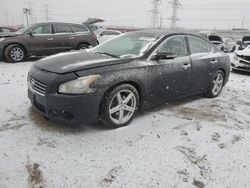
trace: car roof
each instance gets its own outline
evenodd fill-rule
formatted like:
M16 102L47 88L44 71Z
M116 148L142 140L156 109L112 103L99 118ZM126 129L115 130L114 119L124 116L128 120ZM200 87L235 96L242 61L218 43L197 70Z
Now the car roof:
M199 34L194 32L194 33L183 31L173 30L169 29L171 30L145 30L133 31L136 33L146 34L150 34L155 35L160 37L168 35L176 34L180 35L184 34L182 35L193 35L201 37L200 36Z
M62 22L43 22L34 24L32 25L48 24L69 24L82 26L86 26L86 25L78 23L74 23Z

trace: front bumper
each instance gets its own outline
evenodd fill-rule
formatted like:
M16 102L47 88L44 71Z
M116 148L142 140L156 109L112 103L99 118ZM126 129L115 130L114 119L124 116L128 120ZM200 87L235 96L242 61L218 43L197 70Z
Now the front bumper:
M55 80L60 80L59 77L68 77L65 75L58 75L51 73L40 71L35 72L35 71L29 73L32 77L47 84L48 87L46 92L44 95L34 90L28 82L28 97L35 108L44 116L50 120L57 122L69 122L67 123L76 122L81 122L90 123L98 121L99 112L99 108L103 93L101 90L90 94L82 95L69 95L61 94L57 93L55 85L56 85ZM46 83L46 79L48 80Z
M245 71L250 72L250 61L249 61L239 58L238 60L234 59L232 61L231 65L232 69L237 70Z

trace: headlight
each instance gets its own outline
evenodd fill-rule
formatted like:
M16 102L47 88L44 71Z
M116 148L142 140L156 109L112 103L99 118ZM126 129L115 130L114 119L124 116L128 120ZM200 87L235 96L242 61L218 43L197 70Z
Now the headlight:
M1 42L6 39L4 38L0 38L0 42Z
M233 57L234 60L238 61L239 59L239 57L235 54Z
M100 77L100 75L89 75L91 76L82 77L75 80L74 80L64 83L59 86L59 93L70 94L84 94L94 92L94 89L90 88L90 86L94 81Z

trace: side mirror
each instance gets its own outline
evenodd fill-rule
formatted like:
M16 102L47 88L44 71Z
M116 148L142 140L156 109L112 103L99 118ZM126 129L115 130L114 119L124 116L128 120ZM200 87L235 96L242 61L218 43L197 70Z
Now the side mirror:
M176 55L171 53L165 52L156 52L158 53L154 55L152 59L155 60L163 60L166 59L164 60L170 59L174 59L178 56Z
M33 37L34 36L34 32L33 31L29 31L28 34L29 36Z

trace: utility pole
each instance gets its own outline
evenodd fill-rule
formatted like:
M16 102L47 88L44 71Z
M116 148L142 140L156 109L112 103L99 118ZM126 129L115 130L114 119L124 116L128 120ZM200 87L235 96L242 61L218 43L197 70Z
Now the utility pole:
M45 19L47 23L49 20L49 15L48 4L44 4L44 5Z
M6 10L4 11L5 15L5 25L8 26L9 24L8 11Z
M243 16L241 27L242 28L244 28L245 16Z
M32 4L34 3L28 2L25 3L28 5L30 12L30 17L29 15L30 19L30 23L34 23L34 12L32 8Z
M149 12L151 12L150 27L155 28L159 27L159 14L160 16L159 7L160 3L161 5L161 0L152 0L151 2L152 6L152 10Z
M170 21L171 19L171 23L170 27L172 28L176 27L176 25L177 21L178 21L180 20L177 15L177 13L178 9L182 7L182 5L179 0L171 0L173 1L169 2L171 4L172 8L172 17L169 18Z
M28 15L32 14L31 13L31 10L27 8L23 8L23 14L27 15L26 16L26 22L28 26L29 24Z
M162 29L163 19L162 15L160 18L160 27L158 28Z

